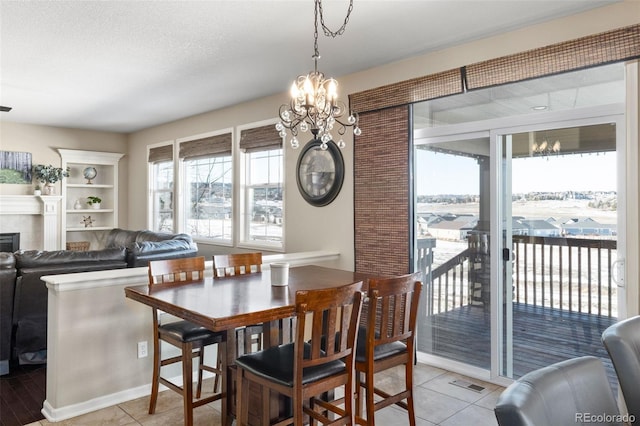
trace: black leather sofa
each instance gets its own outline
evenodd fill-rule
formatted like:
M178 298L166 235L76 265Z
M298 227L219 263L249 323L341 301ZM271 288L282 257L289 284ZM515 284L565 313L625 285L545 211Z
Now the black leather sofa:
M146 266L150 260L197 256L197 246L188 234L167 234L148 231L131 231L120 229L113 229L107 236L105 249L90 251L18 251L14 253L0 252L0 375L8 374L11 361L15 360L21 363L46 363L48 290L41 277L47 275L52 275Z

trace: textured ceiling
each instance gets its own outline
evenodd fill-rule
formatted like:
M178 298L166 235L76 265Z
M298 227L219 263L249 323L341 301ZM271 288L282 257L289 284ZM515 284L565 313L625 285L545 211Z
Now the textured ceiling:
M13 107L13 111L0 113L0 119L9 121L120 132L130 132L245 101L286 91L294 77L312 69L313 19L313 0L279 1L12 1L0 0L0 105ZM468 0L383 1L357 0L345 33L335 40L321 35L319 46L322 58L318 67L328 75L337 77L458 44L613 3L606 0ZM341 25L348 6L347 0L324 0L325 21L332 30Z

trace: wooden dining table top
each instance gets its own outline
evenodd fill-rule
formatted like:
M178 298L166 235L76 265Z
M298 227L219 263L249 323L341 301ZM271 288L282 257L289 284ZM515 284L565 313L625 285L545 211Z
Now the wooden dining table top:
M309 290L340 286L362 281L365 288L369 275L365 274L313 265L290 267L287 287L272 286L270 271L217 278L208 277L190 284L175 286L170 285L156 286L150 291L148 284L124 288L126 297L200 325L212 331L222 331L258 323L277 320L293 316L295 311L295 293L299 290Z

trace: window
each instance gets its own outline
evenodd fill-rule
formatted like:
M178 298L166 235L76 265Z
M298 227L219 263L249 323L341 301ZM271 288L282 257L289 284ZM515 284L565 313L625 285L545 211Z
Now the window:
M243 230L241 239L244 244L283 248L283 227L284 219L283 215L284 171L282 140L272 124L261 127L241 131L240 149L243 153L245 176L244 175Z
M164 145L157 147L151 148L148 155L150 183L150 228L157 232L174 232L174 205L173 200L174 176L173 145Z
M233 200L231 140L231 132L220 135L208 136L180 143L180 155L184 179L182 184L183 218L184 231L196 238L210 239L229 244L233 242L233 215L232 204Z

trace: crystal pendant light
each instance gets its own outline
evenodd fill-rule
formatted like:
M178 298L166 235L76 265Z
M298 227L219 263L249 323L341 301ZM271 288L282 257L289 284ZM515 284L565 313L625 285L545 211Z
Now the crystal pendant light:
M291 145L294 149L299 147L298 133L309 131L313 134L313 138L321 140L321 148L326 150L329 142L334 140L332 132L337 132L340 138L336 145L340 148L345 148L343 137L348 127L353 127L354 135L358 136L362 133L358 125L359 119L357 112L349 111L347 118L343 118L348 110L344 102L338 100L338 82L332 78L325 78L324 74L318 70L317 64L320 57L318 47L318 19L319 15L325 35L334 37L344 32L351 12L353 8L353 0L350 0L349 9L343 25L338 31L332 32L325 26L323 18L321 0L315 0L315 21L314 44L314 70L306 75L300 75L294 80L290 91L291 99L289 103L281 105L279 112L280 122L276 124L276 128L282 138L287 136L287 128L291 133Z

